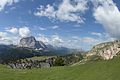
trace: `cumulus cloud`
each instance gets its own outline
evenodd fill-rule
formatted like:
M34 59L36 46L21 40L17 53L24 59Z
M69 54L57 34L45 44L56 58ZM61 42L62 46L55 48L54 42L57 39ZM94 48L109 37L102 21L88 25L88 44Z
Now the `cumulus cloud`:
M39 35L37 38L38 41L42 41L43 43L48 44L50 40L44 35L40 34Z
M114 38L120 38L120 12L118 8L115 3L111 0L93 0L94 8L94 13L93 14L97 22L103 25L109 35Z
M57 45L58 46L62 44L63 42L62 38L59 38L61 37L57 35L53 35L51 38L53 39L51 40L53 45Z
M13 27L9 29L6 29L6 31L11 33L16 34L18 33L18 29L14 27Z
M0 32L0 40L4 40L4 38L6 35L6 33L4 32Z
M16 34L21 37L27 37L31 35L31 32L29 28L25 26L24 27L16 28L17 27L7 28L6 31L11 33L13 34Z
M61 36L57 35L52 35L48 37L48 36L41 34L40 34L36 37L38 41L41 41L46 44L50 44L54 46L65 46L64 43L63 37L62 39Z
M0 44L5 44L6 45L14 43L11 41L13 40L11 40L7 37L7 33L5 32L0 32Z
M51 28L53 29L58 29L60 27L56 25Z
M0 11L2 11L6 5L11 5L15 3L19 2L19 0L0 0Z
M68 21L81 23L84 22L84 18L80 15L82 14L88 9L87 4L87 0L63 0L62 3L57 6L57 9L55 8L56 6L52 5L52 6L48 4L46 7L41 5L38 9L38 11L34 13L36 16L41 16L39 17L44 16L50 18L57 19L61 21Z
M12 28L8 28L4 30L6 31L0 32L0 44L18 44L20 39L23 37L27 37L31 35L31 32L29 28L27 27L22 27L18 28L14 27L10 27ZM13 34L10 34L11 33Z
M19 35L22 37L26 37L30 36L30 32L31 33L29 28L27 27L22 27L24 28L19 28Z

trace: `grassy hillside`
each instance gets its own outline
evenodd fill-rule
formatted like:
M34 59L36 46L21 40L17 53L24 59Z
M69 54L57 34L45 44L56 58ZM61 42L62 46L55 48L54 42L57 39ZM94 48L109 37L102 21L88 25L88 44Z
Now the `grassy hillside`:
M8 69L4 66L1 65L0 68L0 80L120 80L120 57L116 57L115 59L107 61L98 61L89 63L82 65L78 65L70 67L56 67L44 69L36 69L26 70L28 69L24 70L18 70Z

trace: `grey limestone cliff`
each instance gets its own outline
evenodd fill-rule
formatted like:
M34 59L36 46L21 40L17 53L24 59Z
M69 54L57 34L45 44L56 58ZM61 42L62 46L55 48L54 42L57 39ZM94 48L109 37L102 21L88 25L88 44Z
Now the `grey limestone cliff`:
M117 41L103 43L97 45L92 48L93 49L89 51L86 55L87 57L96 55L101 57L105 60L113 59L114 56L118 56L117 55L120 51L120 40L115 40Z

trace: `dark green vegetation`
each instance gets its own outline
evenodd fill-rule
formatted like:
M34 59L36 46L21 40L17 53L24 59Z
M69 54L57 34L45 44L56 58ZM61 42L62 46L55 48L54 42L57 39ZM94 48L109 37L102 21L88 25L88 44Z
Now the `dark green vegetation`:
M4 52L1 51L0 54L0 63L6 63L10 61L18 60L19 59L23 59L29 57L38 56L43 55L41 53L43 52L38 52L34 50L27 48L18 48L14 47L10 48L12 47L9 48L4 50Z
M4 64L5 63L9 63L9 61L15 61L16 60L29 58L41 56L61 56L69 54L70 54L75 50L71 50L70 48L70 50L66 48L51 49L49 50L38 50L26 47L19 47L15 45L0 45L0 63ZM73 53L77 53L79 52L75 52Z
M76 50L74 50L76 52L72 53L73 49L72 51L70 48L70 51L66 48L61 48L55 49L55 53L53 48L51 52L51 50L46 50L48 49L44 50L34 49L26 47L20 47L13 45L0 45L0 64L3 64L8 66L12 68L23 69L28 68L29 65L29 68L39 68L37 67L41 68L43 63L45 64L43 65L47 65L45 66L50 65L51 67L54 66L63 66L67 65L67 66L75 63L80 61L82 58L81 52L80 52ZM71 52L69 54L66 52ZM60 52L63 51L62 53ZM63 53L64 51L64 55Z
M15 69L9 69L4 66L0 66L0 80L120 80L120 56L115 57L114 59L106 61L102 60L103 61L92 61L88 63L81 65L78 64L78 65L66 67L65 66L63 67L56 67L40 69L34 69L26 70L28 69L23 70Z
M82 53L79 53L75 54L69 54L64 56L60 56L55 58L55 61L53 65L56 66L64 66L64 65L68 66L78 62L83 59L83 55L80 54Z

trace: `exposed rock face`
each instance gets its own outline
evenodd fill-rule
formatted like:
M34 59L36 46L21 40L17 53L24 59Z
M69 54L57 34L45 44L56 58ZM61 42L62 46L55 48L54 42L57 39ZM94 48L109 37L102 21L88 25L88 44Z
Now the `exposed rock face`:
M26 47L36 49L45 49L46 47L46 46L43 42L39 41L36 41L35 37L31 36L31 37L22 38L20 41L20 47Z
M87 57L96 55L100 56L105 60L113 59L113 57L117 55L118 52L120 52L120 40L115 40L117 41L110 42L99 44L95 46L94 46L92 50L87 53L89 54L86 54Z
M39 60L27 60L27 59L23 61L22 60L14 61L14 62L10 62L10 63L6 64L9 68L12 68L12 69L50 68L53 64L50 63L53 63L52 59L48 59L48 61L47 60L39 61ZM48 62L49 61L49 62Z

